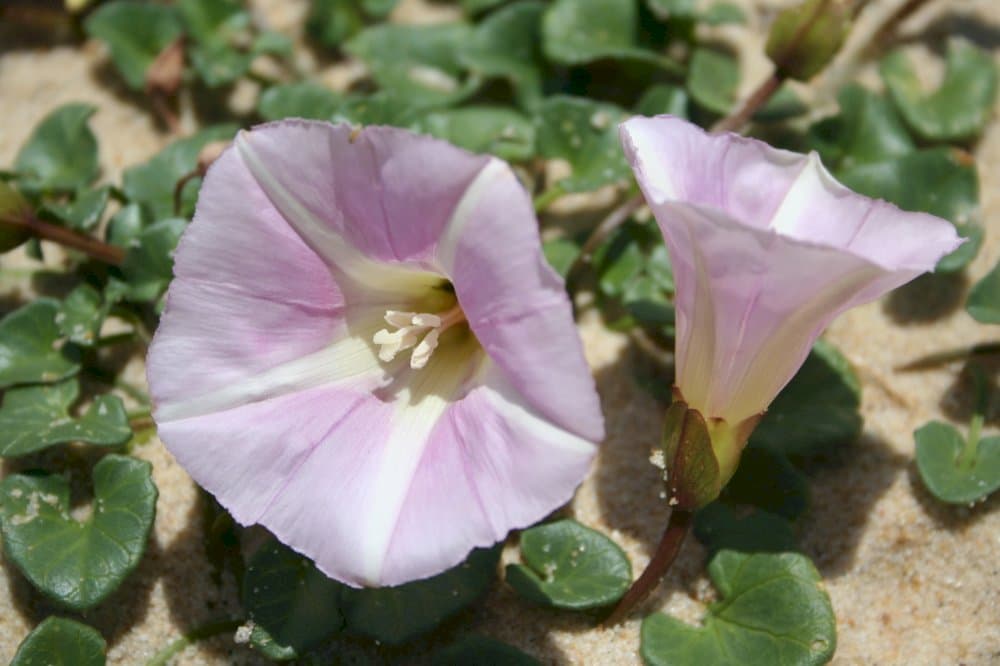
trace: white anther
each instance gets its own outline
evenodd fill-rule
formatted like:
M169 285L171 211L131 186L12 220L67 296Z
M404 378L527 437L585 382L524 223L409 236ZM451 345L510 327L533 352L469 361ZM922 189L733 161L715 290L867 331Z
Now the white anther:
M410 361L411 368L418 369L424 368L438 345L440 334L455 324L466 320L457 303L453 308L441 314L405 312L392 310L386 311L384 318L387 323L399 330L381 329L373 335L373 342L380 347L378 355L383 362L392 361L401 351L413 348Z

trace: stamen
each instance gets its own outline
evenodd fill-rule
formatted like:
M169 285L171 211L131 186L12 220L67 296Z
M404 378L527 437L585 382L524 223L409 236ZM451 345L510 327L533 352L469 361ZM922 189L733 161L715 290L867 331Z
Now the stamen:
M401 351L412 348L410 366L415 369L420 369L426 366L433 352L437 347L441 333L458 323L465 321L465 316L458 304L441 314L407 312L391 310L386 311L384 318L387 323L398 330L381 329L373 336L373 342L380 347L378 357L385 362L392 361Z

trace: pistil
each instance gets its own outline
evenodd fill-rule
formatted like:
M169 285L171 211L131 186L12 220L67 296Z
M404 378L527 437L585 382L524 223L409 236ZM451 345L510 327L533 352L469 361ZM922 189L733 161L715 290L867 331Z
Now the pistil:
M384 320L397 330L381 329L373 337L374 343L380 346L379 357L384 362L392 361L400 352L412 348L410 363L411 368L418 369L425 367L438 343L441 334L449 328L466 320L460 306L456 303L452 308L442 313L422 313L387 310Z

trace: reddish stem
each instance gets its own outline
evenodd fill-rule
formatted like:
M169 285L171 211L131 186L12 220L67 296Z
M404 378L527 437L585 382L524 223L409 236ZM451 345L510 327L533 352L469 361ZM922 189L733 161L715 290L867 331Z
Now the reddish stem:
M23 216L7 218L3 220L5 224L26 229L32 236L45 240L51 241L61 245L81 252L92 258L105 263L118 266L123 263L125 256L125 250L119 247L98 240L90 236L78 233L69 229L38 220L32 213Z
M656 588L676 558L693 522L693 512L675 509L671 514L661 540L653 557L646 568L625 594L603 624L608 627L618 624Z

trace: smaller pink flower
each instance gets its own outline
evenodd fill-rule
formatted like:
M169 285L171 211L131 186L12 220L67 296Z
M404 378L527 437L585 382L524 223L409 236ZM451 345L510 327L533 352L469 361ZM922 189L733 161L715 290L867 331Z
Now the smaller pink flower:
M358 131L321 122L284 121L241 133L207 173L193 221L179 244L167 306L149 354L148 375L160 436L181 465L243 524L261 524L332 577L354 586L396 585L436 574L462 561L473 547L495 544L512 529L528 526L569 500L586 473L603 433L603 418L562 283L543 258L531 199L506 163L398 129L377 126Z
M712 135L680 118L632 118L620 127L624 149L663 234L672 260L676 286L676 385L687 404L708 419L720 419L735 426L762 413L800 367L817 337L837 315L852 307L873 300L933 268L938 260L962 242L949 222L927 214L904 212L891 204L853 193L830 176L815 153L803 155L772 148L763 142L731 134Z

